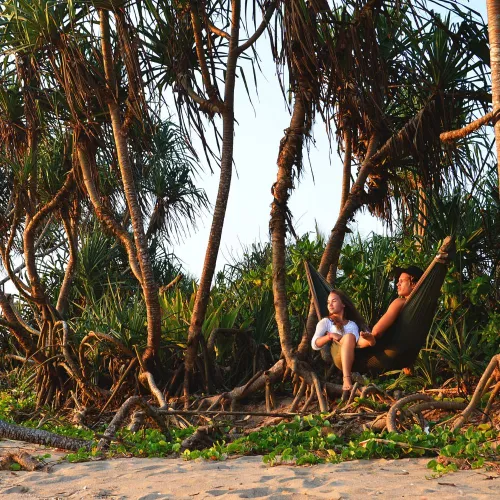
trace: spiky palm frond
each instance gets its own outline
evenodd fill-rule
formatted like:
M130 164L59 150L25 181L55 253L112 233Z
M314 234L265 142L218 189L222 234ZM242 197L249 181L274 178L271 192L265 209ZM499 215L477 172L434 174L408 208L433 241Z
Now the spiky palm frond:
M204 191L195 185L194 180L198 166L195 160L191 155L184 138L177 127L172 122L165 122L158 125L157 130L151 142L152 148L136 160L137 168L140 172L139 179L143 201L149 220L149 226L147 230L148 237L158 234L163 236L168 241L182 237L189 230L188 225L196 226L196 222L204 210L208 208L208 200Z

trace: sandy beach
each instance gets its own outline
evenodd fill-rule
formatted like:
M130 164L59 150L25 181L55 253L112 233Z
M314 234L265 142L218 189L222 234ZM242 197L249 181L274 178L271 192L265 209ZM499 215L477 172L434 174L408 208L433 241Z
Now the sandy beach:
M43 470L34 472L16 471L0 471L0 497L12 499L142 499L204 499L218 497L226 499L254 498L265 499L359 499L372 496L387 498L434 498L447 499L466 498L471 499L500 497L500 475L483 469L460 471L437 478L431 478L432 472L426 466L428 459L372 460L308 466L283 465L271 467L263 463L261 456L232 458L220 462L199 460L122 458L73 464L60 460L64 452L44 449L23 443L21 448L35 455L47 453L52 454ZM18 448L20 444L10 441L0 442L3 453L8 448Z

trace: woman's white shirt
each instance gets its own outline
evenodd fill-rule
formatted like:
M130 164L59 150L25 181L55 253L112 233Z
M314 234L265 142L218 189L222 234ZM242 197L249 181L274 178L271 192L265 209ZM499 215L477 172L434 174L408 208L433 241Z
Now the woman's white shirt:
M359 339L359 329L356 323L350 320L348 322L343 328L343 332L339 331L337 327L329 317L320 320L317 325L316 330L313 337L311 341L311 345L314 350L319 350L322 348L316 346L316 340L321 337L329 333L335 333L339 334L343 336L349 334L353 334L356 339L356 344Z

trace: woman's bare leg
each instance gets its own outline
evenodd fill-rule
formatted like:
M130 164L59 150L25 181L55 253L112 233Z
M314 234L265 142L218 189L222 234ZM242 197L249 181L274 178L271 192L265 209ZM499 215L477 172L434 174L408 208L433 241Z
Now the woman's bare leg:
M340 341L341 347L341 356L343 376L344 380L343 390L350 390L352 387L351 371L354 359L354 351L356 344L356 339L354 335L349 333L349 334L344 335Z

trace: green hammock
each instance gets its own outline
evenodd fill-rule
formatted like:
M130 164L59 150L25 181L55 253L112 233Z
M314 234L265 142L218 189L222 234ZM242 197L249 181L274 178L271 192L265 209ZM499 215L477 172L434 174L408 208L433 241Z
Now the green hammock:
M411 366L424 344L432 323L441 289L447 270L447 266L450 257L455 248L453 238L447 237L441 247L438 255L428 267L409 297L395 322L383 335L374 346L356 349L354 362L352 370L363 373L370 372L374 373ZM316 312L319 319L329 315L326 305L328 295L332 289L331 285L306 261L306 271ZM333 342L331 348L331 355L336 366L341 370L340 344Z

